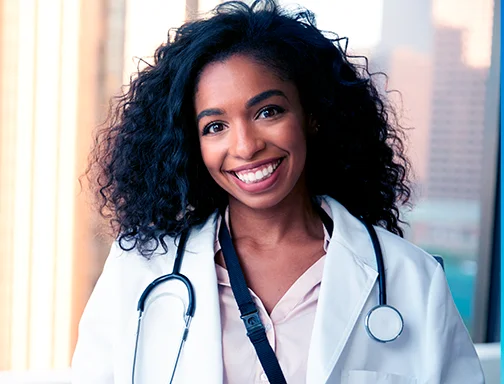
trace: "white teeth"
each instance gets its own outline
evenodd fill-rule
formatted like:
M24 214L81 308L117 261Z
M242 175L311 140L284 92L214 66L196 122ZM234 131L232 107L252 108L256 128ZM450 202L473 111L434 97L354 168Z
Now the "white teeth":
M280 164L281 160L278 161L254 172L236 173L235 174L241 181L248 184L260 181L266 178L270 177Z

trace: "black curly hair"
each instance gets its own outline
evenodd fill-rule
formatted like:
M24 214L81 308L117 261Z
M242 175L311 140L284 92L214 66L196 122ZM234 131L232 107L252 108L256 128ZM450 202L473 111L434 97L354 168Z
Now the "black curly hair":
M371 80L367 65L354 64L336 35L324 34L316 28L314 15L305 9L288 14L272 0L255 0L252 5L233 1L215 7L212 17L188 22L169 33L168 41L156 50L153 64L140 71L131 82L127 93L120 97L107 124L98 132L87 172L88 177L94 182L100 201L100 212L110 219L120 245L125 250L137 247L143 256L150 257L160 243L166 252L165 235L176 237L185 229L201 224L217 209L227 204L227 195L211 178L201 158L193 101L196 83L203 68L210 63L238 54L253 57L296 85L306 114L314 116L319 126L318 133L309 138L307 145L306 175L309 192L313 195L328 195L337 200L353 214L402 236L398 206L409 202L410 192L408 177L409 163L404 153L404 133L396 121L394 113Z

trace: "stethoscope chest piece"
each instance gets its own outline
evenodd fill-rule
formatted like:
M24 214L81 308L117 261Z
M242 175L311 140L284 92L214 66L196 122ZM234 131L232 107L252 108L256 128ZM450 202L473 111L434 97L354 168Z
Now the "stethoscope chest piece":
M385 343L393 341L399 337L403 330L404 324L403 319L398 310L391 306L387 305L378 305L369 311L365 319L365 328L370 337L379 342Z

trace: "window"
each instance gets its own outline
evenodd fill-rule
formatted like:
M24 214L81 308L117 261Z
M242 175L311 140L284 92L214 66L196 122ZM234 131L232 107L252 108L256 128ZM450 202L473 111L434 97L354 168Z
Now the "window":
M415 128L410 134L411 158L418 178L415 182L415 209L403 213L411 225L407 232L407 238L429 252L443 256L448 281L457 306L475 341L483 341L481 310L474 307L489 293L475 289L481 285L479 279L489 274L489 265L481 262L488 259L490 253L481 251L487 248L494 219L488 215L489 198L483 195L490 190L495 197L497 165L497 104L499 80L492 74L498 67L495 57L492 63L492 28L494 17L492 0L465 0L456 2L403 0L362 0L350 2L298 1L282 0L281 4L300 3L316 13L319 28L349 37L349 49L354 52L367 54L372 67L382 70L389 75L389 88L400 90L403 102L402 110L409 125ZM477 268L488 268L484 272Z

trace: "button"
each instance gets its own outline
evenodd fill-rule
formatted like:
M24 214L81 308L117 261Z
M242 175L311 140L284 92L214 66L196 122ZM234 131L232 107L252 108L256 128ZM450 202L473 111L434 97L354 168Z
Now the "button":
M266 374L264 373L262 373L260 377L261 381L266 382L268 382L268 378Z
M268 322L265 326L265 330L268 331L272 329L272 325L269 323Z

